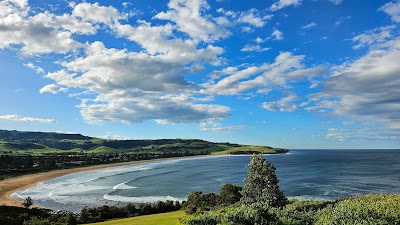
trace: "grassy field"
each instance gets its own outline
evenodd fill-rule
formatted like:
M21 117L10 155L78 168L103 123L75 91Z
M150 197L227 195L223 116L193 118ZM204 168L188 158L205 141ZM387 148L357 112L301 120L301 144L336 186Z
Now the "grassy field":
M185 212L183 211L178 211L174 212L164 213L158 214L148 215L122 219L106 221L107 222L93 223L91 224L93 225L133 225L131 224L140 225L179 225L179 218L185 216Z
M222 155L231 154L239 151L243 151L250 152L268 154L272 154L276 153L277 148L273 148L266 146L255 146L245 145L241 145L237 147L225 147L225 150L220 151L216 152L212 152L213 155Z

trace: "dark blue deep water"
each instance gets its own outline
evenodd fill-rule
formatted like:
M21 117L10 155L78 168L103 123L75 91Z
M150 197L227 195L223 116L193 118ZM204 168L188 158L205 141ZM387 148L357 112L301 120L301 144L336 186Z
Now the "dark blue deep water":
M12 194L16 197L25 198L30 195L36 204L53 209L64 209L77 211L84 206L92 206L106 204L117 204L127 202L150 202L160 200L184 200L192 191L213 192L218 193L221 187L228 182L242 186L247 175L246 166L249 162L249 156L208 156L205 157L167 160L91 171L68 175L52 180L41 183L35 187ZM264 156L277 168L276 173L280 181L280 187L288 198L309 199L330 199L372 193L400 193L400 150L291 150L289 154L271 155Z

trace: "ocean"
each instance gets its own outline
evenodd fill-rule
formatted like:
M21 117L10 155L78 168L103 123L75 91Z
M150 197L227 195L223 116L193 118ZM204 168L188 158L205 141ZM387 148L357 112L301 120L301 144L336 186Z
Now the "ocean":
M241 155L239 156L213 156L173 159L95 170L68 175L40 183L34 187L14 193L11 197L20 198L31 197L36 205L56 210L80 211L81 208L87 206L91 207L106 204L116 204L152 202L160 200L184 200L192 191L200 191L204 193L212 192L217 193L224 184L229 183L243 186L247 173L246 168L251 156ZM280 181L280 187L288 198L305 199L332 199L372 193L400 193L400 150L291 150L288 154L264 155L276 168L276 173Z

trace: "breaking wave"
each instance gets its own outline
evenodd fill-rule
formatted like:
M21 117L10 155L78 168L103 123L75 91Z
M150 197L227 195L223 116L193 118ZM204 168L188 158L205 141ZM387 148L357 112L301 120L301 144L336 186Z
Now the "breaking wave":
M128 182L124 182L119 184L118 184L113 187L113 190L122 190L135 189L139 187L136 187L130 186L126 184Z
M182 201L186 199L184 199L171 196L146 196L134 197L130 197L115 195L114 195L107 194L103 196L104 199L113 201L122 202L144 203L153 203L159 201L168 201L166 200L175 201Z

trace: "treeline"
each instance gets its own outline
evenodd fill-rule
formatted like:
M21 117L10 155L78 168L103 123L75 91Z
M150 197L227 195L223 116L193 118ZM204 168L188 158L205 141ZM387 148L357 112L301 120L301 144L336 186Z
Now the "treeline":
M210 152L204 151L193 153L187 151L185 152L165 152L157 154L158 153L114 153L96 154L74 153L66 154L68 153L48 154L39 156L13 155L0 155L0 180L5 178L14 176L47 171L57 169L73 168L77 167L110 163L121 162L136 161L153 159L190 156L211 154Z
M69 134L50 132L26 132L13 130L13 131L4 130L0 130L0 140L9 141L11 142L16 141L22 141L20 142L29 141L39 141L44 139L48 139L63 140L63 139L70 140L90 140L93 138L85 136L84 136L80 134Z

